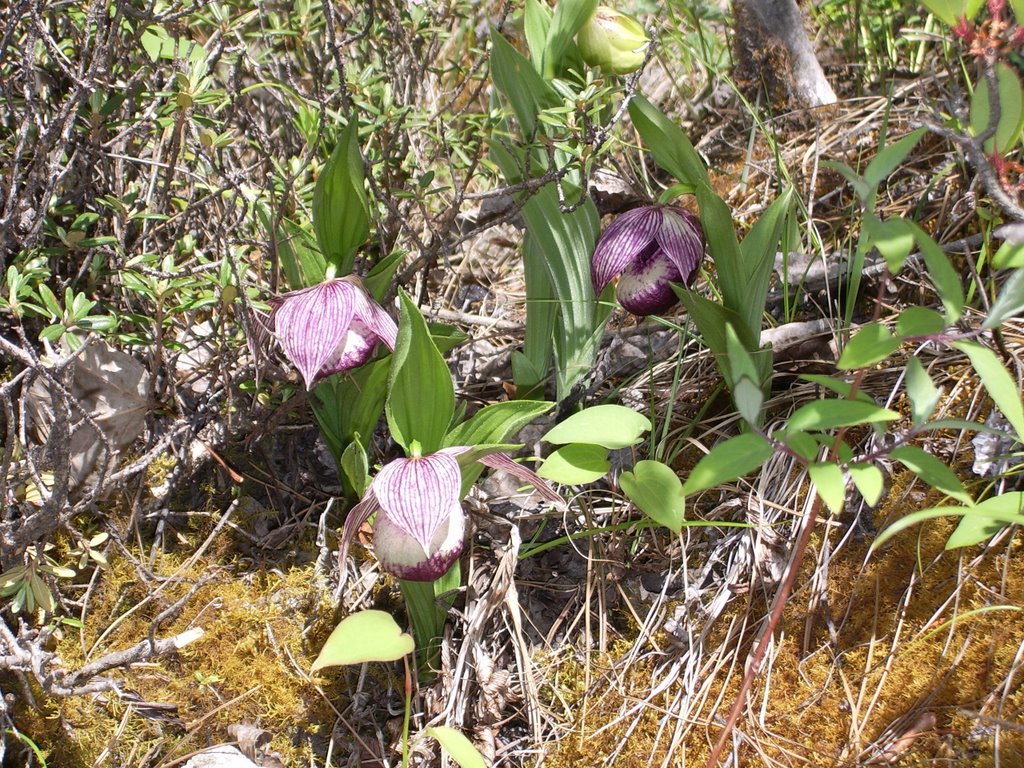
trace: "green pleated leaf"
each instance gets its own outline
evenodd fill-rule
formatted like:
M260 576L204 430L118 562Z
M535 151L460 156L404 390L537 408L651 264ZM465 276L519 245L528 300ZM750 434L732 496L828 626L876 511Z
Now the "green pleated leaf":
M845 347L837 363L839 369L847 370L867 367L883 360L898 348L901 341L893 335L886 326L880 323L870 323L861 327Z
M597 7L597 0L558 0L548 31L543 61L543 73L546 78L552 78L560 72L563 59L572 42L575 35L594 13Z
M524 135L532 135L535 129L537 116L542 109L557 105L560 101L558 95L536 70L531 62L519 53L497 30L492 28L491 33L491 73L495 86L508 98Z
M434 343L421 313L404 291L399 290L401 304L399 330L391 365L385 413L393 438L409 452L414 441L418 442L425 454L435 453L442 445L453 415L455 403L454 388L449 369Z
M953 470L933 455L916 446L910 445L904 445L891 450L890 456L904 465L930 486L952 498L965 504L972 504L972 499Z
M392 661L400 659L413 651L415 646L411 635L403 633L390 614L377 610L365 610L351 615L342 620L328 638L323 648L311 667L311 673L330 666L358 664L375 661Z
M695 186L702 184L709 185L709 179L704 162L682 130L662 112L641 95L635 95L629 106L629 112L633 123L658 165L681 182L686 182Z
M580 443L572 443L563 446L549 455L537 472L540 477L567 485L581 485L597 481L606 475L611 467L607 457L607 449L599 445Z
M729 439L717 445L698 462L683 485L683 494L687 496L723 483L732 481L757 469L772 455L773 449L770 443L758 435L751 433L745 433Z
M642 511L656 522L678 534L682 527L684 511L684 496L682 490L682 483L674 470L662 462L646 460L637 463L631 472L623 472L619 479L620 486L628 498Z

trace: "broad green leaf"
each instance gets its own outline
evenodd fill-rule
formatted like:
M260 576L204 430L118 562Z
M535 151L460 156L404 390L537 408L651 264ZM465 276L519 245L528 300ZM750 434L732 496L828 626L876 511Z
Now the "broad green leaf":
M563 446L550 454L536 473L543 478L567 485L581 485L597 481L606 475L610 468L610 464L607 458L607 449L599 445L582 443L573 443Z
M375 661L392 661L400 659L413 651L415 646L412 636L402 632L390 614L377 610L364 610L349 616L342 620L331 634L311 668L311 673L330 666L358 664Z
M673 284L673 288L700 332L703 341L715 355L727 356L728 350L725 328L730 325L737 333L744 348L748 350L757 348L757 340L737 313L692 291L687 290ZM728 379L729 371L722 371Z
M1019 523L1024 523L1024 493L1015 491L989 498L972 507L967 509L958 526L947 540L945 548L950 549L978 544L989 539L1009 523L1004 519L995 519L990 515L997 512L1003 515L1015 516Z
M523 351L512 356L513 377L519 397L533 397L534 393L542 395L541 386L547 379L554 347L554 340L560 309L547 265L544 248L559 247L545 239L544 243L528 229L523 238L523 255L527 297L526 310L526 325Z
M467 737L463 733L447 726L435 726L425 729L426 735L433 737L440 743L443 748L461 768L486 768L486 764L481 754Z
M956 323L962 315L964 300L963 290L960 276L952 266L947 256L929 235L917 225L911 223L915 233L915 239L922 257L925 262L928 274L944 306L947 324L951 325Z
M546 269L561 318L555 325L554 344L557 377L556 382L557 398L561 401L568 397L576 383L593 369L600 340L599 327L605 315L599 316L594 297L590 263L600 229L600 222L593 202L588 196L580 207L570 213L561 212L556 184L552 182L539 189L524 205L522 212L531 239L535 238L543 263L535 268L531 261L526 262L527 270ZM533 275L527 275L527 302L536 300L530 292ZM562 183L570 200L576 198L572 188ZM540 300L549 300L550 292L546 289Z
M321 283L325 277L327 262L317 246L313 236L290 219L281 219L276 242L281 265L290 288L296 290Z
M594 13L597 7L597 0L558 0L548 32L544 56L544 66L543 71L546 78L555 77L560 71L563 58L577 32Z
M553 403L523 400L513 400L488 405L481 409L469 419L452 428L445 437L443 443L444 447L485 445L502 443L517 433L526 425L552 408ZM483 471L483 465L475 462L462 468L463 488L467 492Z
M545 434L542 439L552 444L589 443L611 449L625 448L638 442L643 434L651 429L651 421L645 416L625 406L607 404L590 407L571 416L554 427Z
M449 370L431 338L421 313L404 291L399 290L401 305L399 331L391 365L385 414L393 437L409 453L414 440L418 442L425 454L434 453L441 447L451 421L455 405L454 388Z
M1008 278L1002 288L998 297L989 310L988 316L982 326L983 328L992 329L997 327L1008 319L1024 313L1024 269L1018 269Z
M761 436L751 433L745 433L729 439L717 445L698 462L683 485L683 495L687 496L723 483L732 481L759 468L773 454L773 446Z
M1009 64L1001 61L996 64L996 74L1000 113L995 135L985 142L985 149L987 153L997 152L1001 154L1008 152L1018 141L1024 128L1024 97L1019 76ZM992 114L991 97L987 79L982 77L975 88L970 107L970 127L972 135L977 136L987 129Z
M746 305L736 309L752 332L758 332L761 327L761 317L764 311L776 255L787 219L791 211L794 198L792 187L788 187L759 217L740 244L742 263L747 277L745 291ZM754 381L760 380L754 376Z
M813 436L801 431L791 431L786 433L786 443L789 448L808 461L813 461L817 456L819 452L819 443Z
M363 365L344 376L331 376L317 384L310 401L316 421L336 460L340 461L341 456L355 434L368 435L373 433L384 411L388 377L391 359L387 357Z
M1012 268L1019 268L1024 267L1024 244L1013 243L1008 241L1004 241L992 258L992 266L997 269Z
M553 403L539 401L516 400L503 402L493 403L482 408L466 421L452 428L446 436L443 445L447 447L503 442L516 434L525 426L551 409Z
M748 378L744 377L734 384L732 389L733 399L738 412L749 424L756 426L762 424L762 413L761 409L764 397L761 387Z
M786 428L787 432L794 430L821 430L867 423L874 423L899 420L900 416L897 412L869 403L858 400L853 401L836 399L829 399L811 402L800 407L790 419Z
M881 470L873 464L863 463L855 463L848 466L848 471L855 486L868 506L873 507L877 505L884 489L884 476Z
M525 0L523 16L524 31L531 60L539 73L543 71L543 59L552 13L550 8L538 0Z
M893 218L882 221L872 214L864 216L864 224L869 236L869 243L878 249L883 256L890 273L895 275L899 272L914 246L914 231L903 218Z
M983 0L922 0L925 8L946 23L950 27L954 26L963 18L971 22L983 6Z
M369 473L368 458L357 433L342 453L340 463L342 470L351 487L355 497L361 498L369 484Z
M375 265L362 281L367 292L379 302L383 300L394 281L395 274L405 258L405 251L394 251Z
M817 493L832 513L839 514L843 506L845 495L845 483L842 472L838 466L831 463L814 463L808 466L808 473Z
M635 95L629 105L629 112L634 125L658 165L681 182L686 182L696 186L710 183L704 162L682 130L662 112L641 95Z
M494 84L509 100L524 135L529 136L533 134L538 113L545 108L557 105L560 101L556 92L538 73L530 62L517 51L497 30L492 28L491 33L491 72Z
M357 249L365 242L369 234L370 210L364 187L363 163L358 141L358 122L353 118L346 127L317 181L314 192L312 210L313 225L321 251L328 263L335 264L338 276L351 273Z
M745 377L753 382L757 382L759 378L756 368L750 355L740 340L732 324L727 324L725 328L727 357L731 375L728 381L736 382Z
M969 358L974 368L992 399L1014 429L1017 440L1024 440L1024 406L1022 406L1020 388L994 352L974 341L953 342L952 346L965 353Z
M896 332L901 338L931 336L939 333L946 328L946 320L936 311L926 307L912 306L902 311L897 321Z
M886 358L900 346L900 340L893 335L886 326L880 323L868 323L860 328L844 348L837 363L838 369L847 370L868 367Z
M684 499L681 482L675 471L660 461L642 460L635 465L632 472L623 472L619 479L620 486L629 499L654 521L676 533L682 529L684 509Z
M889 144L879 151L869 164L864 174L864 179L871 189L875 189L899 167L929 129L921 127L895 142Z
M851 184L857 197L864 202L872 192L865 180L846 164L834 161L822 161L821 165L824 167L839 173Z
M941 395L941 390L936 387L917 357L908 358L906 369L906 392L911 404L912 423L916 426L923 424L933 414Z
M882 531L872 544L871 550L874 551L891 538L909 527L928 520L944 517L963 517L979 512L992 521L997 521L1007 525L1011 524L1024 525L1024 499L1019 492L1011 492L1000 496L993 497L973 506L943 506L916 511L897 521Z
M701 224L707 241L709 251L715 263L724 306L739 315L742 324L736 327L737 333L759 334L760 322L750 323L752 309L748 300L747 286L750 275L743 260L736 236L729 207L707 184L699 184L696 190L700 211ZM764 306L752 308L759 318Z
M910 445L902 445L890 451L890 457L898 461L908 468L929 485L950 497L965 504L971 504L972 500L957 476L948 466L933 455L916 446Z

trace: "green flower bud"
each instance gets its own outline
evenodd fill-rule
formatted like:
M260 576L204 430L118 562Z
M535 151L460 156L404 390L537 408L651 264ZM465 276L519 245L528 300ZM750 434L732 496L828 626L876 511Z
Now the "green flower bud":
M644 62L646 55L646 47L650 41L643 26L633 17L604 6L598 6L593 15L577 33L577 44L583 59L590 66L598 67L605 72L616 74L628 74L638 69Z

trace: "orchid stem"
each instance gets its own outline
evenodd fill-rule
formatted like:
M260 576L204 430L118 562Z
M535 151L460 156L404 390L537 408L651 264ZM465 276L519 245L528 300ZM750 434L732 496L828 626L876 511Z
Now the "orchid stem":
M405 705L403 721L402 742L402 768L408 768L409 764L409 732L411 715L412 693L412 674L408 654L403 659L405 671Z

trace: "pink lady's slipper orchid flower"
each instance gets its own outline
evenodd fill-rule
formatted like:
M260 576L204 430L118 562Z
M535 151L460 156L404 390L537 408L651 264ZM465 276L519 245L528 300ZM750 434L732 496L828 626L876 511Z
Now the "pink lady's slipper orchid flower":
M623 308L636 315L645 316L663 312L679 301L670 284L677 281L687 286L692 284L705 253L704 233L696 216L683 208L666 205L654 205L635 209L618 216L601 236L592 258L592 279L596 293L600 294L616 275L621 275L616 288L616 295Z
M297 368L309 390L320 380L332 374L352 369L367 362L380 341L390 350L394 350L397 334L396 322L365 292L357 277L347 276L328 280L313 287L291 292L271 300L270 323L288 358Z
M373 514L377 513L373 526L374 553L382 569L401 579L416 581L433 581L444 575L461 554L464 546L465 518L460 501L462 476L457 456L475 449L461 446L442 449L433 454L393 460L374 477L361 502L347 514L342 541L343 559L358 530ZM563 501L542 479L504 454L490 454L477 459L481 464L506 471L518 478L534 485L544 498L559 504Z

